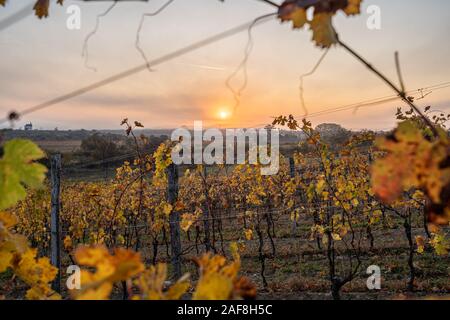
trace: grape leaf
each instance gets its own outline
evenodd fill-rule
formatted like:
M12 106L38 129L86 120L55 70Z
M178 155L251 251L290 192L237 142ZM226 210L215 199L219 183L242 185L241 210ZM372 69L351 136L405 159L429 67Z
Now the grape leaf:
M310 27L313 32L313 40L318 46L323 47L329 47L334 44L335 44L337 40L335 32L332 25L332 13L318 13L313 15L314 17L310 24Z
M379 138L376 143L377 147L386 154L375 161L372 167L372 187L375 194L385 203L392 203L400 198L403 192L414 188L422 190L429 200L427 207L429 220L434 222L440 216L445 218L438 223L448 223L450 202L450 164L449 157L450 144L445 132L439 128L439 137L433 140L428 139L416 123L410 120L401 123L391 136Z
M332 24L332 19L339 10L343 11L347 15L355 15L360 13L360 8L362 0L286 0L279 8L278 17L282 22L291 21L294 29L297 28L302 28L305 24L310 24L310 29L313 33L313 40L317 46L327 48L336 43L337 43L337 37ZM313 20L308 22L306 12L313 7Z
M33 10L34 8L36 16L40 19L48 17L49 9L49 4L50 0L38 0L35 4ZM57 0L57 4L63 5L63 0Z
M48 17L49 1L50 0L38 0L35 4L33 9L35 10L35 13L38 18L41 19L44 17Z
M415 237L417 248L417 253L422 254L424 251L425 244L425 240L423 236L418 235L418 236Z
M36 249L30 248L27 243L27 239L23 236L13 231L13 228L17 222L17 218L12 214L4 212L0 212L0 273L5 271L10 268L14 274L31 287L26 294L26 299L53 299L58 299L61 297L49 287L49 283L56 277L57 269L51 265L48 258L38 258Z
M430 241L431 246L433 247L436 253L437 254L441 256L447 256L449 252L450 248L450 244L447 239L446 239L444 234L440 233L436 234L433 234L432 238Z
M360 7L362 0L348 0L348 6L342 10L348 15L355 15L360 14Z
M193 300L225 300L229 299L233 289L233 285L232 280L228 277L219 273L210 273L200 278L200 280L193 295Z
M144 270L144 266L141 261L140 254L122 248L118 248L114 250L115 255L111 255L106 247L98 245L89 247L85 246L78 247L75 252L75 259L78 264L96 269L94 273L87 270L81 270L82 290L74 294L76 299L87 300L103 300L108 298L115 282L124 281L138 274Z
M255 298L256 294L256 288L250 280L244 277L237 277L241 264L239 253L239 248L237 243L233 242L230 246L230 249L233 259L232 263L227 263L226 258L219 255L212 256L209 252L194 260L199 267L200 277L193 295L193 300L216 300L250 298Z
M292 21L293 23L293 28L302 28L307 22L306 10L303 8L299 7L293 3L289 4L281 7L279 13L279 17L281 21Z
M45 156L43 151L31 141L19 139L15 139L7 142L4 146L4 155L0 162L0 209L5 209L13 205L18 201L26 197L26 192L24 186L36 188L40 186L45 177L46 169L43 165L32 162Z
M137 283L140 289L142 297L138 296L133 297L134 299L138 299L142 298L148 300L178 300L188 290L190 285L188 279L190 274L187 274L180 279L173 285L168 290L164 290L165 283L167 278L167 265L160 263L151 267L143 272L138 279Z

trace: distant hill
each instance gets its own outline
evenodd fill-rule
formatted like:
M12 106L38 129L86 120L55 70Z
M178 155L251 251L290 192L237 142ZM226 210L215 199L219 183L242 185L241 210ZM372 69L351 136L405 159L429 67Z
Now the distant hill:
M82 129L78 130L28 130L30 131L22 130L6 130L0 131L4 140L10 140L16 138L24 138L36 141L55 140L59 141L70 140L83 140L92 135L98 133L105 135L122 136L126 135L124 130L113 129L107 130L87 130ZM143 134L146 136L157 136L155 137L165 136L170 137L172 133L175 129L139 129L134 132L139 135ZM304 136L302 132L296 131L298 132L280 130L280 135L282 140L287 140L291 142L298 141Z
M21 138L28 139L33 141L58 140L56 141L73 140L82 140L92 135L98 131L91 130L57 130L28 130L30 131L22 130L5 130L1 132L3 140L8 140L17 138Z
M82 129L78 130L28 130L30 131L22 130L6 130L0 131L0 133L5 141L17 138L22 138L34 141L43 141L50 140L54 141L77 140L83 140L95 134L118 136L124 136L126 135L124 130L85 130ZM145 129L135 131L139 134L143 134L147 136L158 136L165 135L170 136L172 129L157 130Z

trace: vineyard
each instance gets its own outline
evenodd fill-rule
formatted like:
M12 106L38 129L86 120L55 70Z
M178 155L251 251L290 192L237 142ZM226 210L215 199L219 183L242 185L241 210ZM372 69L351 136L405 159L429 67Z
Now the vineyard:
M177 279L187 272L197 282L196 262L198 256L209 257L208 253L238 261L245 280L238 292L241 297L259 298L306 298L323 299L331 297L366 298L393 298L406 294L418 296L447 294L450 289L448 285L448 229L429 225L424 194L418 190L405 193L401 199L389 205L377 200L370 183L370 166L381 154L374 146L374 134L368 132L353 136L339 152L330 152L310 126L305 124L304 130L310 134L308 153L297 153L291 158L283 158L279 174L271 176L262 176L258 166L248 165L183 168L172 165L170 158L171 143L162 144L153 156L137 157L132 163L126 162L118 168L114 179L102 182L81 182L63 181L60 193L61 210L59 218L60 228L62 284L68 279L64 271L71 265L82 262L83 250L94 250L83 254L94 257L102 248L126 248L122 255L132 255L138 251L143 263L152 266L169 266L169 279ZM26 236L39 255L48 256L51 248L51 194L49 186L32 191L10 211L17 217L16 231ZM85 294L84 298L129 298L133 296L134 283L119 281L106 293L99 289ZM370 292L366 286L366 268L376 264L383 270L382 291ZM27 288L6 275L2 277L4 293L9 298L23 295ZM62 297L71 295L64 287L61 292ZM136 137L137 155L141 151Z
M247 30L249 35L247 50L252 46L251 30L259 21L273 16L297 29L307 27L312 34L312 42L324 51L335 45L344 49L391 88L408 109L397 109L397 127L386 134L365 130L351 133L343 143L329 143L304 115L300 120L292 115L276 117L268 127L272 130L283 129L301 133L305 138L295 146L292 155L280 155L280 167L277 174L263 176L261 158L256 164L176 165L171 157L178 143L165 140L153 153L145 149L148 139L137 131L145 126L138 121L123 120L124 134L132 142L133 160L129 161L130 152L113 158L114 163L125 161L114 169L114 174L98 181L65 175L71 168L61 166L61 154L47 154L31 141L19 138L3 141L0 163L0 299L197 300L312 299L411 299L448 298L450 291L449 272L450 228L450 144L447 126L450 114L416 106L415 97L408 95L404 87L398 53L395 57L400 86L396 85L341 40L331 24L337 12L348 16L360 14L360 0L330 1L285 1L279 5L270 1L261 1L276 8L277 12L257 18L251 23L204 40L156 60L155 64L226 37L237 30ZM153 66L138 46L139 34L136 45L147 62L143 65L24 111L10 113L5 120L12 123L22 116L51 106ZM33 9L39 18L48 17L49 1L37 1ZM238 107L242 91L231 89ZM247 53L237 72L246 69ZM370 282L377 269L381 279ZM104 163L99 161L79 166L95 166ZM313 20L307 17L308 9L313 9Z

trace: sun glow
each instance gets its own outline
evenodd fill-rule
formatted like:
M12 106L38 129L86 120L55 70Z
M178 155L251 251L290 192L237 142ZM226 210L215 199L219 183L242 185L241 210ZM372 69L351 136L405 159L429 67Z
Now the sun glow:
M218 116L221 120L225 120L229 118L230 117L230 113L228 110L224 109L223 109L218 112Z

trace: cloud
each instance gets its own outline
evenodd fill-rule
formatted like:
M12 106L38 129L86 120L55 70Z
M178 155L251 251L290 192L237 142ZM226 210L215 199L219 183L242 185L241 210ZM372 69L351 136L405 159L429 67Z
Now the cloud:
M115 95L115 94L90 94L78 99L78 105L88 107L105 108L105 110L123 111L124 110L150 112L156 112L160 115L173 116L188 116L202 113L204 109L202 100L202 97L193 95L182 94L166 96L151 96L140 94Z

